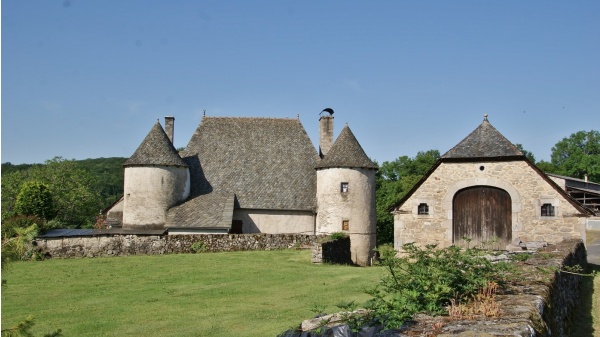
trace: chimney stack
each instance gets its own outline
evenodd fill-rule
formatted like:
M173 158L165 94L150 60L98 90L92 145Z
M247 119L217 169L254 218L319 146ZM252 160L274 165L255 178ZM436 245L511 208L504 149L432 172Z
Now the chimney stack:
M320 117L319 122L319 147L320 157L323 158L329 151L333 144L333 121L334 117L330 114L331 115L324 115Z
M171 116L166 116L165 119L165 131L168 137L172 144L174 144L174 122L175 118Z

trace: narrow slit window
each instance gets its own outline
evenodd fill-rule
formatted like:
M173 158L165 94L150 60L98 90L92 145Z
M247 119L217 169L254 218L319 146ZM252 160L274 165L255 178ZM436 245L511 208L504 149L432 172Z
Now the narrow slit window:
M418 214L421 215L428 215L429 213L429 208L428 204L424 203L422 203L418 205Z
M342 230L344 231L348 231L349 229L349 220L343 220L342 223Z
M541 216L546 216L550 217L555 216L555 208L552 204L548 203L546 203L541 206Z
M342 182L341 185L341 192L343 193L347 193L348 191L349 185L348 187L348 182Z

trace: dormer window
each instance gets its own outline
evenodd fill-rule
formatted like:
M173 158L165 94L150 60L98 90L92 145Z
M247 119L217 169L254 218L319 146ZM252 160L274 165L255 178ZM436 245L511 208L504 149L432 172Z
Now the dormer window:
M428 215L429 213L429 208L428 204L424 203L422 203L418 205L418 214L421 215Z
M341 185L341 189L340 189L342 193L347 193L348 191L349 185L348 187L348 182L342 182Z
M555 208L552 204L548 203L546 203L541 206L541 216L551 217L555 216Z

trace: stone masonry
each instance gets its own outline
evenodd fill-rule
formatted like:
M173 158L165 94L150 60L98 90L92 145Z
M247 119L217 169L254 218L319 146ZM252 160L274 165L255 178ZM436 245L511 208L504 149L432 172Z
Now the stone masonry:
M58 258L102 257L113 256L173 254L180 253L213 252L253 250L272 250L311 247L321 236L293 234L263 234L215 235L205 234L199 235L112 235L75 237L41 238L36 239L35 244L47 257Z
M399 250L405 243L415 242L419 244L439 244L441 248L453 244L452 231L452 215L453 197L460 190L467 187L480 185L497 187L509 192L512 203L512 241L540 241L555 243L574 238L584 238L585 218L580 216L580 212L561 194L523 160L513 161L465 163L441 163L412 195L394 213L394 247ZM556 215L551 217L541 217L540 208L543 203L549 203L556 207ZM416 209L421 202L429 205L429 215L419 215Z

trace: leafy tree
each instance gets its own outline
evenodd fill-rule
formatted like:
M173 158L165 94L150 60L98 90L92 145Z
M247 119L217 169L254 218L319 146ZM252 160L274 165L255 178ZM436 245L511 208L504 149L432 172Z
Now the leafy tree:
M2 189L1 208L3 221L16 215L15 206L17 197L24 183L28 181L38 181L46 184L53 195L53 201L57 211L55 218L45 224L46 229L50 223L55 227L92 226L99 210L107 208L123 195L123 169L122 165L126 158L116 157L79 160L66 160L60 157L56 157L43 164L26 164L14 165L10 163L2 163ZM76 194L83 190L80 199ZM64 205L68 205L65 210Z
M102 207L101 199L97 189L97 178L91 175L88 171L84 169L74 160L66 160L60 157L56 157L46 162L42 169L32 168L32 176L39 177L50 186L51 191L55 198L56 214L55 220L60 221L70 227L91 227L98 212Z
M551 162L557 169L555 173L581 179L587 174L591 181L600 182L600 132L593 130L588 132L581 131L571 134L568 138L564 138L560 141L552 148L551 157Z
M536 162L535 157L533 153L525 149L524 148L522 144L518 144L517 142L516 146L530 162L535 164Z
M19 193L22 185L27 178L27 171L17 170L9 173L5 173L3 168L2 174L1 185L1 201L2 221L3 221L16 215L15 206L16 200Z
M16 213L20 215L34 215L46 220L53 218L55 212L51 193L47 185L36 181L29 181L24 183L16 199L15 208Z
M542 161L537 162L536 165L541 171L548 173L553 173L558 174L559 170L559 168L555 165L553 163L542 160Z
M52 223L59 223L63 227L91 227L98 213L104 206L100 191L97 177L91 174L75 160L66 160L60 157L56 157L50 160L46 161L44 165L34 165L25 170L16 171L2 176L2 220L7 219L16 214L16 205L17 197L24 183L30 181L37 181L47 185L52 197L55 211Z
M77 161L83 169L87 170L96 180L96 189L101 197L102 201L103 209L111 205L123 195L124 171L122 166L126 158L118 157L112 157L110 158L104 158L88 159Z
M393 216L389 213L389 208L407 193L429 170L437 161L440 157L439 150L430 150L425 152L418 152L414 159L407 156L402 156L391 162L385 162L380 166L376 176L376 207L377 229L377 244L389 243L393 242Z

